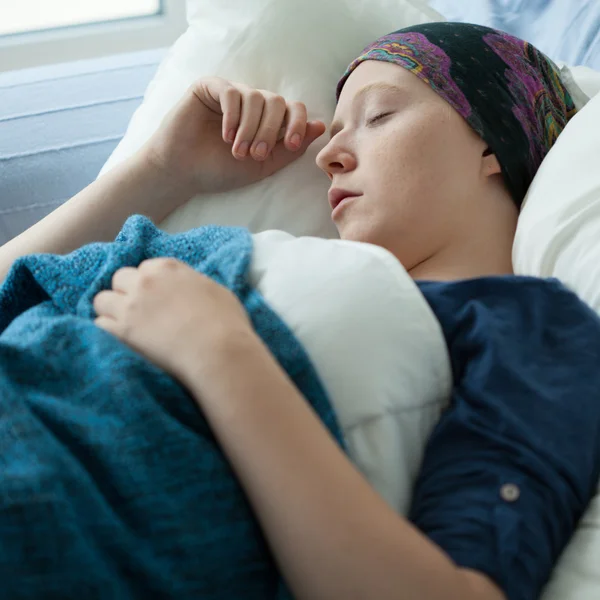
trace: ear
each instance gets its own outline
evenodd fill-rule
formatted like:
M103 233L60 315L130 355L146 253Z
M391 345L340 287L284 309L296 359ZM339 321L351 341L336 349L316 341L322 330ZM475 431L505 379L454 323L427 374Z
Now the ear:
M496 156L489 146L484 152L482 156L482 174L487 177L498 174L502 174L502 169L500 164Z

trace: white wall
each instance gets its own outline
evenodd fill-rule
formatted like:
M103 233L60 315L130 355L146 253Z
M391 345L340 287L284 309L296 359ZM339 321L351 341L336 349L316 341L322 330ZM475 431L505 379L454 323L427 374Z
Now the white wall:
M161 15L79 26L0 37L0 71L5 71L62 62L169 46L186 30L187 25L185 0L164 0L165 12ZM0 0L0 2L17 2L20 0Z

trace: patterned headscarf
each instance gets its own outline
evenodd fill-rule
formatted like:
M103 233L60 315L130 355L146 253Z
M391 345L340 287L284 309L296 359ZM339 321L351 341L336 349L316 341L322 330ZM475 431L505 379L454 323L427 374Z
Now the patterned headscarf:
M508 190L519 208L542 161L576 110L573 99L561 81L558 68L553 61L529 43L501 31L473 24L445 22L418 25L386 35L367 47L359 57L351 63L338 84L336 95L338 100L346 80L359 64L367 60L376 60L394 63L406 68L426 83L462 115L476 132L481 136L498 158Z

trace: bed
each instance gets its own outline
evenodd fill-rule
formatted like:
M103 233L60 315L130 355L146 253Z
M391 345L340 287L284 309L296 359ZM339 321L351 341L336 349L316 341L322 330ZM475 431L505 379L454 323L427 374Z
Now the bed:
M145 91L168 49L159 49L151 52L133 53L108 58L0 74L0 244L17 235L94 180L103 165L122 139L135 112L142 102ZM557 60L573 65L585 65L600 70L600 7L590 0L568 7L560 0L546 2L431 0L431 6L450 19L490 25L528 39ZM552 600L574 600L567 592L554 589ZM576 597L588 600L596 597L592 594ZM589 521L592 527L599 524Z

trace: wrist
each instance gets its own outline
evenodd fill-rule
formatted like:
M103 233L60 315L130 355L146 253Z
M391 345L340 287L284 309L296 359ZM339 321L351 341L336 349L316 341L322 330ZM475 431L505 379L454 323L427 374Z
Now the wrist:
M165 168L157 159L153 152L151 145L145 144L130 158L134 169L152 185L153 189L159 191L155 195L158 201L148 208L152 213L151 218L155 223L159 223L189 200L197 193L191 180L180 173L174 173ZM163 201L168 195L168 202Z
M179 363L180 367L178 378L199 402L217 394L220 383L234 376L234 370L243 371L255 360L258 353L267 351L262 341L252 329L230 332L215 337L208 342L202 341L202 347L189 350Z

